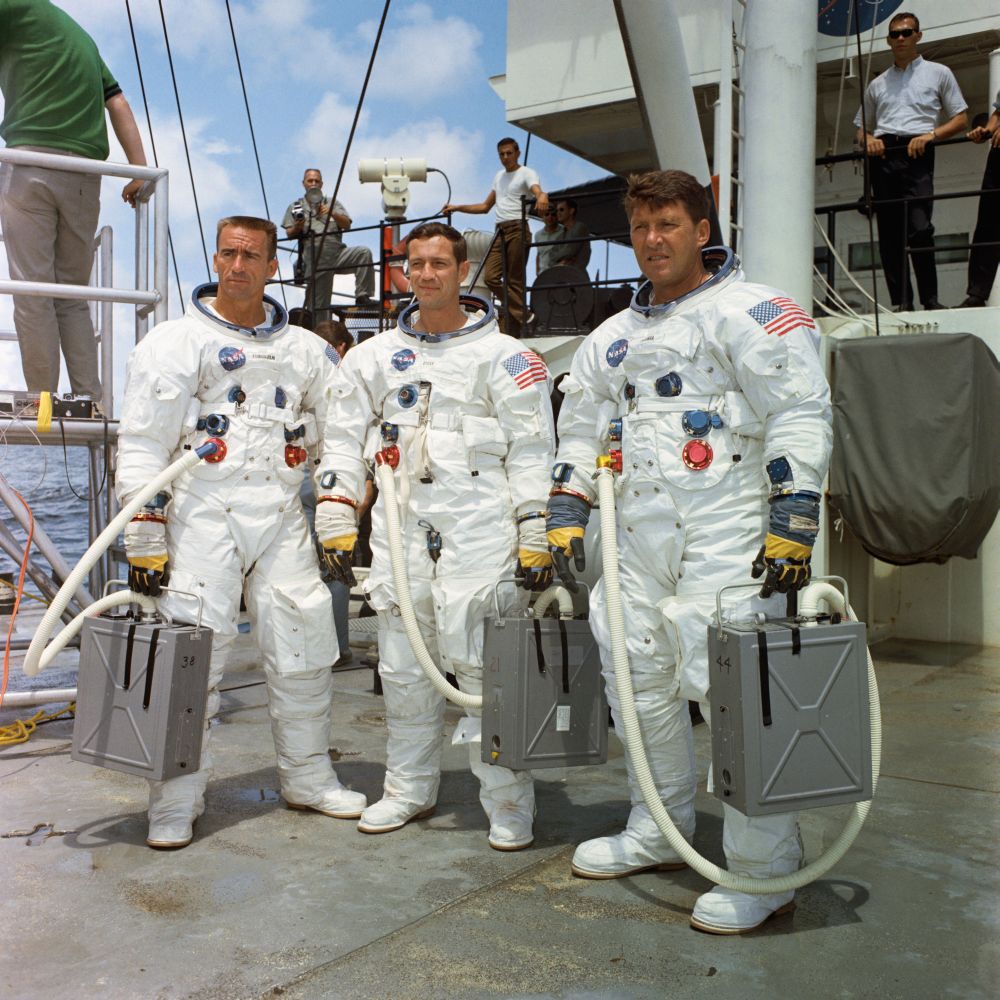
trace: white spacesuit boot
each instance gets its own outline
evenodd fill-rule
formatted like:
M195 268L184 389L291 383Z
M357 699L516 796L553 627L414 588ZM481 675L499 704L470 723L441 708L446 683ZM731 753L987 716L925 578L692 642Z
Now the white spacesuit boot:
M786 814L758 817L746 817L731 807L724 805L724 831L723 844L729 870L735 873L760 878L789 874L799 869L802 858L802 846L795 814ZM690 921L692 927L710 933L726 935L739 934L756 929L771 917L792 912L795 908L793 892L762 895L749 895L717 886L697 899Z
M687 703L677 695L674 666L636 655L634 643L630 643L635 704L650 768L662 802L681 833L689 842L695 830L695 798L696 786L691 726ZM597 879L618 878L649 870L671 871L686 867L657 826L642 798L630 757L626 753L626 763L632 807L626 829L617 835L589 840L579 845L572 860L572 871L576 876ZM607 695L617 733L623 732L614 672L604 671ZM609 641L600 610L592 610L591 624L605 663L611 662L604 643ZM600 609L604 591L600 587L595 590L593 608Z
M517 771L483 762L481 758L481 742L469 742L469 766L480 782L480 800L490 822L488 841L491 848L500 851L517 851L531 846L534 841L533 827L535 804L533 780L530 771Z
M371 834L387 833L401 828L410 821L428 817L434 812L439 787L444 701L414 661L408 640L398 618L383 614L383 628L380 634L380 669L388 730L387 763L383 797L365 809L358 824L359 831Z
M212 758L205 745L209 736L206 730L201 757L201 768L193 774L180 776L166 781L149 781L149 792L147 845L153 848L167 850L186 847L193 840L193 824L205 809L204 796L206 787L212 775Z
M500 851L517 851L531 846L534 841L533 824L535 813L535 803L533 779L530 771L516 770L486 763L482 760L481 741L477 739L468 744L470 769L480 782L480 801L490 822L488 841L491 848ZM482 695L482 668L452 661L459 687L468 694ZM470 730L481 729L479 721L481 710L467 708L467 714L475 720L470 726Z
M204 732L199 770L164 781L149 781L148 830L146 844L152 848L168 850L186 847L193 840L193 824L205 809L205 791L212 774L212 759L209 744L211 734L210 721L218 712L221 700L218 686L222 678L227 655L233 640L231 636L217 635L214 641L209 671Z
M301 674L269 675L269 709L277 757L277 769L282 795L290 808L309 809L340 819L353 819L360 816L368 802L364 795L346 788L341 784L331 764L329 753L330 745L332 676L328 668Z

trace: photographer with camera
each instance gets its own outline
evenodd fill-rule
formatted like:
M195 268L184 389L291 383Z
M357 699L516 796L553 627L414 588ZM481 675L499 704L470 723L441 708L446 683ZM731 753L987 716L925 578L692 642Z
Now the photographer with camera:
M351 227L352 221L343 205L338 201L331 202L322 191L323 178L319 169L309 167L302 176L305 195L289 205L281 224L288 238L300 238L300 259L303 263L306 286L304 306L311 311L317 322L329 319L334 274L353 271L355 275L355 299L359 306L373 305L374 279L372 252L366 247L346 247L341 240L342 231Z

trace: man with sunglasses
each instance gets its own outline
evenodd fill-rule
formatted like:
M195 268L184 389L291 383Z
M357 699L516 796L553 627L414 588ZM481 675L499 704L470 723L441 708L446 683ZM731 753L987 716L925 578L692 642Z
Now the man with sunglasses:
M895 63L868 85L862 108L855 117L858 141L869 157L883 271L893 305L899 310L913 309L913 296L906 253L909 247L919 296L924 309L939 309L933 235L932 208L935 143L959 134L967 128L967 106L952 71L943 65L925 60L916 52L922 36L917 16L903 11L890 20L887 40ZM895 199L912 198L904 203Z

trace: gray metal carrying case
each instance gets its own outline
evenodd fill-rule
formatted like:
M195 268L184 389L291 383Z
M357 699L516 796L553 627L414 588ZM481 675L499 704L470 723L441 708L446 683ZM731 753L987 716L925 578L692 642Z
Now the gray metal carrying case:
M482 761L515 769L532 769L600 764L607 761L608 713L598 648L586 620L535 618L522 613L497 618L485 621L482 729Z
M125 616L101 616L86 620L82 628L77 701L71 757L78 761L160 781L198 770L204 729L208 676L213 632L208 627L158 622L142 622Z
M800 619L709 625L708 646L711 691L714 795L746 815L756 816L866 800L872 797L870 728L865 624L833 617L805 627Z

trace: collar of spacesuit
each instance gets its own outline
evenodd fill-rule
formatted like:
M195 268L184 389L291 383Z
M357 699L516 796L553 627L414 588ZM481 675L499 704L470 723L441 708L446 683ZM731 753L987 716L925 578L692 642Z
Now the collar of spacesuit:
M675 311L681 304L685 304L715 291L740 271L740 260L730 248L722 246L716 246L702 249L702 257L705 268L710 274L710 278L688 293L666 303L648 304L652 293L652 284L648 280L641 285L632 298L631 309L646 318L661 318Z
M257 327L246 327L228 322L201 300L213 298L217 295L218 283L204 283L195 288L192 294L191 305L194 315L216 327L220 327L245 336L260 340L267 340L279 333L287 326L288 318L287 313L280 303L265 295L263 301L265 307L271 307L270 322L267 321L267 309L265 308L265 323Z
M484 313L483 317L477 321L469 323L457 331L432 334L418 331L411 326L419 312L419 303L414 301L400 314L397 324L399 331L406 336L412 337L423 343L441 343L455 338L464 337L484 332L495 320L495 310L491 303L482 297L472 294L462 294L459 300L461 306L470 318L477 313Z

